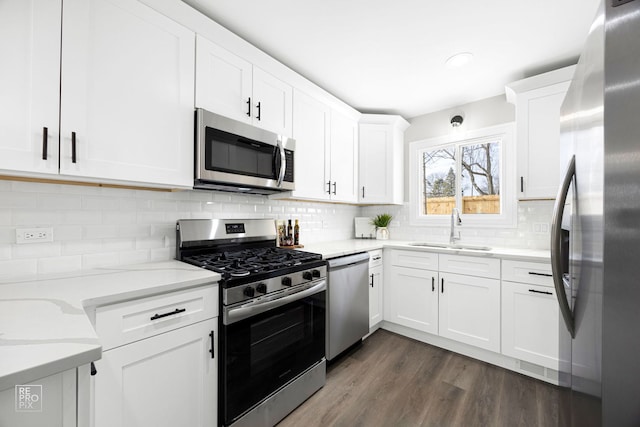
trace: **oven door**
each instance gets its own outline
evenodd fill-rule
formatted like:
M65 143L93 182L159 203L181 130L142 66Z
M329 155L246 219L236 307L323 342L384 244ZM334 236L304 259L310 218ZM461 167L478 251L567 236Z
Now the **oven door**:
M196 114L197 120L197 143L198 141L196 180L236 186L261 187L282 190L294 190L293 177L294 147L295 143L292 139L199 109Z
M249 316L244 308L236 320L233 315L233 309L226 310L221 335L221 394L222 424L227 426L264 399L302 373L322 360L325 354L325 325L326 283L324 279L314 282L312 287L301 292L283 297L282 305L278 305L278 300L270 301L272 308L263 311L259 306L254 306L260 313Z

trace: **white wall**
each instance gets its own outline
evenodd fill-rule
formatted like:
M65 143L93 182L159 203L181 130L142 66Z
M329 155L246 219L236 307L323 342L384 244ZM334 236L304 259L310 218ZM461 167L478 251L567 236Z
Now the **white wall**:
M256 196L204 191L162 192L9 181L0 181L0 280L25 276L72 271L103 266L167 260L175 258L175 224L177 219L200 218L249 218L300 219L300 243L348 239L353 236L353 220L359 210L357 206L271 200L263 196ZM52 227L54 232L54 242L16 245L15 228Z

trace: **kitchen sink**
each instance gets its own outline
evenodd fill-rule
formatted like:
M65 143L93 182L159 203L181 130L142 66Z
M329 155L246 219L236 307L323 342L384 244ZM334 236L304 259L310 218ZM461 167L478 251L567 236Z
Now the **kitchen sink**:
M469 250L484 251L488 251L492 249L492 247L475 245L459 244L430 243L420 242L418 243L410 243L409 246L414 246L432 248L443 248L450 249Z

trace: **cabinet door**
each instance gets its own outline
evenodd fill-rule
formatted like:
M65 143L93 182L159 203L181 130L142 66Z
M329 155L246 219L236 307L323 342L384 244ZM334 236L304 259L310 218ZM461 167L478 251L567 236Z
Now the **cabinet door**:
M564 82L528 92L519 96L517 108L518 144L518 167L521 181L519 186L521 199L554 199L557 193L560 177L560 166L559 162L560 154L560 108L569 86L570 82Z
M58 149L59 77L61 14L62 7L61 0L3 0L0 4L0 26L2 33L0 40L0 55L3 64L0 69L0 169L15 171L32 172L58 173ZM48 150L44 150L45 127L47 133L46 144Z
M562 367L559 358L559 346L561 342L568 343L570 338L566 329L558 326L562 323L559 317L559 310L554 289L550 287L508 282L502 282L502 353L509 356L553 369L558 370Z
M357 191L357 173L358 169L357 150L357 122L356 122L334 111L331 114L331 126L330 175L332 183L332 192L331 199L335 201L346 202L357 202L358 198Z
M192 426L214 426L217 421L217 360L212 357L210 332L217 338L217 318L205 321L104 352L101 360L95 362L97 372L95 376L94 417L95 427ZM214 355L218 354L214 338Z
M438 291L437 287L438 273L433 271L391 266L389 270L388 279L385 284L384 293L385 297L384 314L384 320L434 334L438 334Z
M383 267L380 266L370 268L369 306L369 326L372 327L381 321L382 321L382 317L383 289L382 290L383 282Z
M252 64L210 41L198 35L196 41L196 84L195 103L197 107L246 123L252 123L251 105L252 87Z
M16 393L20 393L16 388L12 388L0 391L0 426L13 427L76 427L76 370L72 369L43 378L30 381L24 385L29 387L28 391L31 398L27 398L26 389L21 398L16 399ZM29 412L19 408L30 406L34 409Z
M500 280L440 272L439 335L451 339L496 352L500 352Z
M393 177L391 173L392 165L392 159L388 149L392 145L393 134L393 130L391 126L382 124L360 124L359 175L359 187L358 189L360 201L367 203L380 203L391 202L392 194Z
M294 169L296 190L291 194L295 197L323 200L329 200L329 192L328 158L330 130L330 109L324 104L300 91L296 90L294 94L293 129L293 137L296 142L295 160Z
M288 136L292 135L292 126L293 88L289 85L266 72L254 66L253 69L253 107L252 111L253 117L253 124L276 133Z
M189 187L193 185L193 133L195 42L194 33L136 0L65 0L63 12L62 63L61 143L60 173L68 175ZM74 134L76 162L72 161Z

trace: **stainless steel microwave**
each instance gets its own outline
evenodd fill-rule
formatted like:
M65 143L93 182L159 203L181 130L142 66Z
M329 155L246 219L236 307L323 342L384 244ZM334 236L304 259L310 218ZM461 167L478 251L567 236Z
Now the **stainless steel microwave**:
M195 177L194 188L261 194L269 194L294 190L294 159L295 143L293 139L200 109L196 109L196 146Z

